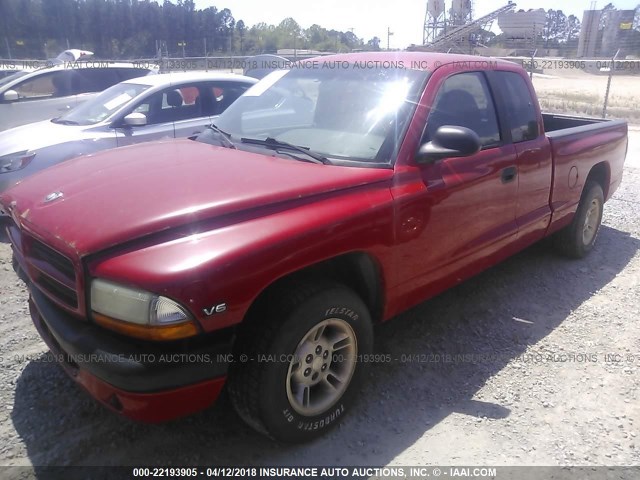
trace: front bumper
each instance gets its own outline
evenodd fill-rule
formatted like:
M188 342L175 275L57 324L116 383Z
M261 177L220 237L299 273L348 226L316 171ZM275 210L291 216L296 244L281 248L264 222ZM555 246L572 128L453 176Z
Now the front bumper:
M161 344L138 341L114 334L91 323L71 317L53 304L34 285L30 285L30 311L33 322L44 341L68 374L97 400L110 409L130 418L146 422L160 422L186 415L207 408L216 400L225 382L229 355L231 351L232 334L227 332L195 341L184 341Z

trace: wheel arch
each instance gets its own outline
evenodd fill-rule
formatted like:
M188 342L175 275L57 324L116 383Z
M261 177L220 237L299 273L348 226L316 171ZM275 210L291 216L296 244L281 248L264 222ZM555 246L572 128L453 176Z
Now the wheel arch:
M601 187L603 191L605 202L608 198L610 186L611 171L609 163L607 161L603 161L593 166L590 171L585 182L585 188L590 181L594 181L598 183Z
M319 262L289 273L275 280L264 288L255 298L248 309L245 318L252 317L251 313L260 308L263 303L270 295L302 280L314 279L337 282L353 290L364 302L369 310L374 324L382 320L384 308L384 280L381 266L377 259L369 253L361 251L357 251L339 255Z

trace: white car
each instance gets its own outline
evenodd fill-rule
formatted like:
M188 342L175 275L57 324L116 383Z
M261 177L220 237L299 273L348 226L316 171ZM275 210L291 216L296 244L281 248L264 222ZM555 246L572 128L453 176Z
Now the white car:
M117 63L100 61L62 62L32 71L26 70L17 72L0 80L0 131L60 115L64 112L93 97L96 93L125 80L146 75L154 71L148 68L139 68L131 63Z
M0 193L28 176L53 165L80 155L93 153L102 150L159 139L190 136L202 131L234 101L255 83L256 79L234 74L206 72L188 72L145 76L120 83L109 88L92 99L59 117L11 129L0 133Z
M28 73L32 72L36 70L36 68L30 67L25 65L18 61L11 61L9 62L5 61L4 63L0 63L0 81L7 77L14 75L14 74L23 72Z
M85 50L75 49L68 49L59 54L55 59L45 61L35 60L0 60L0 80L13 74L21 72L30 73L46 66L52 66L55 64L61 64L65 62L73 62L93 56L93 52Z

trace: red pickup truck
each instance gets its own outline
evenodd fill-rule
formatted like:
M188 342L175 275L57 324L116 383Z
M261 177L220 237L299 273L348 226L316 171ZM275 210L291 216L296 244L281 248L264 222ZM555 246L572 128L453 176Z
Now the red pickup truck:
M593 249L605 202L620 185L627 146L626 122L542 114L526 71L514 63L486 58L424 53L341 54L308 61L268 75L225 111L208 130L195 139L160 142L116 149L70 161L24 181L0 197L18 272L30 286L30 309L35 326L68 373L103 405L126 416L151 423L187 414L211 405L225 385L239 415L259 431L284 441L306 441L338 423L350 410L367 365L376 360L372 350L373 324L383 322L550 235L563 253L580 258Z

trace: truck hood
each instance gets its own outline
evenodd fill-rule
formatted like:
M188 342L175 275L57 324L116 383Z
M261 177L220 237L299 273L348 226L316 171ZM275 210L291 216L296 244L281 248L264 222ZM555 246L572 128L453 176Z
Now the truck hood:
M86 126L64 125L51 122L51 120L46 120L9 129L0 133L0 156L11 154L27 150L35 150L71 141L80 140L92 136L86 132L91 133L93 126Z
M157 232L199 221L289 200L294 200L392 178L392 170L321 165L219 147L188 140L173 140L125 147L77 158L48 169L25 180L0 196L0 202L20 223L57 248L82 256Z

